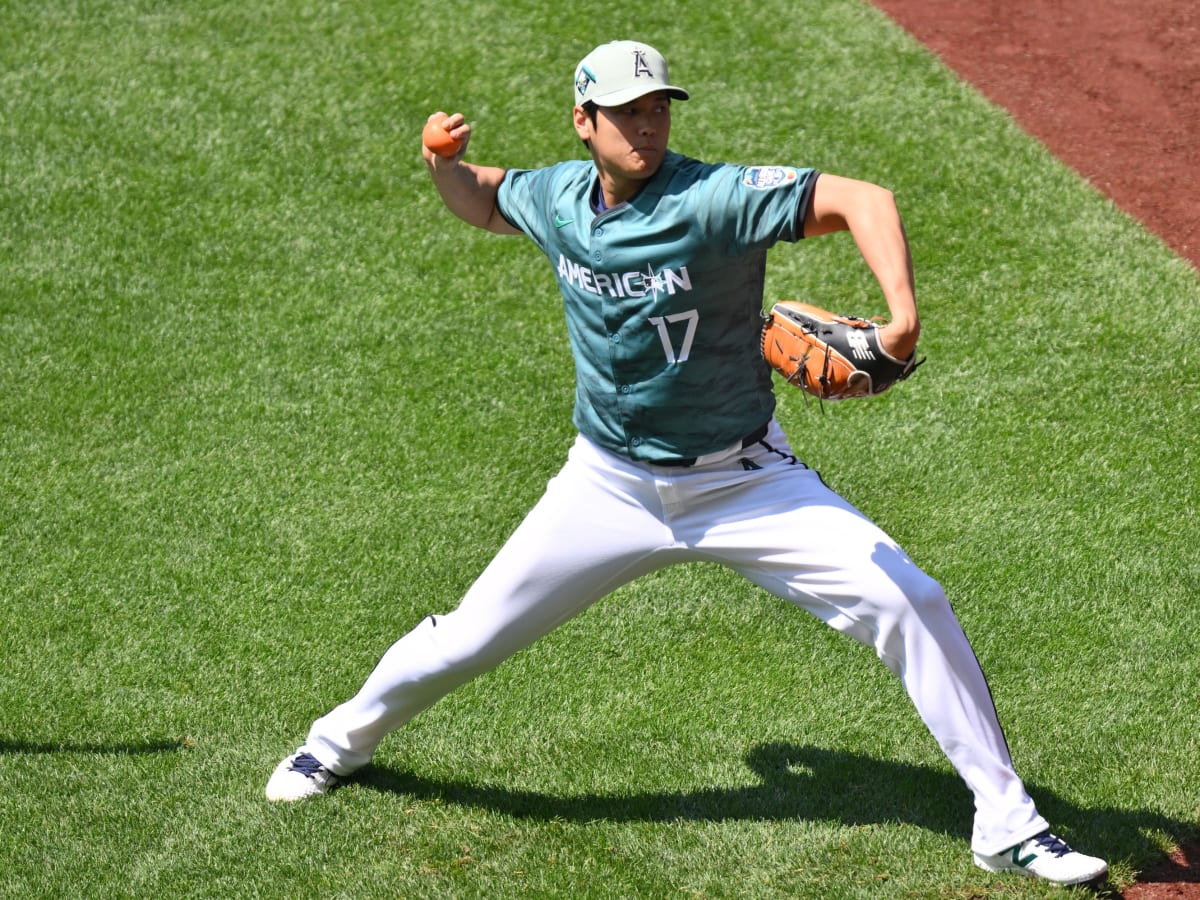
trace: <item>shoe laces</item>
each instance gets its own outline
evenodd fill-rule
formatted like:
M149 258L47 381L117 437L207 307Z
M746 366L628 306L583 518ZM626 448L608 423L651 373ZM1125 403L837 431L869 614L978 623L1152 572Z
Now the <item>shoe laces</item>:
M293 761L290 767L292 770L311 778L317 775L325 768L315 757L308 753L300 753Z
M1064 841L1048 831L1034 837L1034 841L1036 845L1042 848L1048 853L1052 854L1057 857L1061 857L1073 852L1072 848Z

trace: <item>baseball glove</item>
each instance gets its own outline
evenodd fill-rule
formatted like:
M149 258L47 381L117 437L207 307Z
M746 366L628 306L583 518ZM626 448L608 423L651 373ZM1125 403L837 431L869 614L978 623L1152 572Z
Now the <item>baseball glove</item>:
M765 360L789 383L822 400L834 400L877 395L911 374L919 364L915 349L907 360L899 360L884 351L879 338L879 330L887 321L835 314L813 305L792 301L781 301L774 305L764 324L762 335L762 353Z

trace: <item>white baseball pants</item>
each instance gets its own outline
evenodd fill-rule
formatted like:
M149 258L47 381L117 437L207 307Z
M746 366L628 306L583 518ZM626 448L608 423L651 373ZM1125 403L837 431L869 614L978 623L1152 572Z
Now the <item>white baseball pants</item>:
M548 483L547 491L451 613L428 616L387 651L356 695L313 723L304 748L335 773L345 775L368 762L382 739L458 686L487 671L624 584L656 569L688 560L723 563L771 593L809 611L834 628L871 647L905 687L923 721L974 795L976 809L972 846L977 853L995 854L1048 828L1015 771L982 670L939 584L920 570L889 537L794 458L779 424L772 421L766 437L746 450L739 446L699 459L692 468L671 468L640 464L601 449L582 436L577 439L562 470Z

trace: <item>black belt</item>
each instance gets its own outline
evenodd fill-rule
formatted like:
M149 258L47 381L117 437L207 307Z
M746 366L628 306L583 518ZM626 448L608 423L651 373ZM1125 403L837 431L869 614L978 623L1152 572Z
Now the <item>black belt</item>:
M741 449L746 449L761 441L767 435L769 422L764 424L741 439ZM651 465L667 467L692 467L697 463L698 457L682 458L652 461Z

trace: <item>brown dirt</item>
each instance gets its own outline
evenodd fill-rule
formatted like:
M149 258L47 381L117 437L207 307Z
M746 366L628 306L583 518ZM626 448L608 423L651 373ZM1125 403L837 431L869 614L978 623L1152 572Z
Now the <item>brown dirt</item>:
M1200 5L1196 0L987 0L875 0L875 4L942 58L944 62L996 104L1006 108L1024 129L1200 270Z
M874 0L878 6L991 101L1008 110L1019 125L1200 270L1200 5L1194 0L1046 0ZM1138 882L1123 892L1126 900L1200 900L1200 845L1185 846L1138 877Z
M1200 843L1194 843L1175 852L1170 858L1142 873L1137 883L1124 891L1123 896L1126 900L1193 900L1200 897Z

